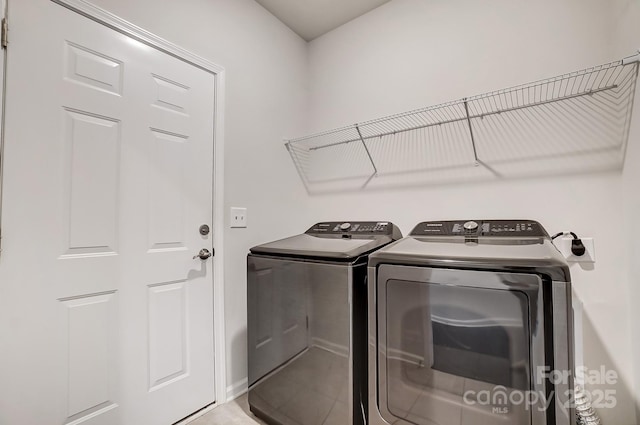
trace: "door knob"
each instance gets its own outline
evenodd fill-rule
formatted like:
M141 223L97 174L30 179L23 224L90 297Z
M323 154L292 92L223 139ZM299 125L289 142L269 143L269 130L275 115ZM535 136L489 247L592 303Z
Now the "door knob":
M213 253L208 250L209 249L204 248L200 250L198 254L193 257L193 259L199 258L202 260L206 260L214 255L213 254Z

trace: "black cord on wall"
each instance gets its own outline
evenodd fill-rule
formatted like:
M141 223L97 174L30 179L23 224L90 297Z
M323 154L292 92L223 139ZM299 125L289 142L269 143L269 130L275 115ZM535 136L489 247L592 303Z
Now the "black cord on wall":
M571 248L572 253L576 256L582 256L586 253L586 249L581 239L573 232L559 232L551 237L552 241L559 237L565 235L571 235L573 238Z

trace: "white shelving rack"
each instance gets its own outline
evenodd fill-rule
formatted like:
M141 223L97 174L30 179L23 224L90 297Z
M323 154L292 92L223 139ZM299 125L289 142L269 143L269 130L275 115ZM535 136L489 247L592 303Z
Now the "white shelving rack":
M624 59L551 78L377 119L286 141L286 146L303 182L310 193L380 188L402 185L420 185L469 180L511 178L540 175L602 171L621 169L624 161L640 63L640 51L635 55Z

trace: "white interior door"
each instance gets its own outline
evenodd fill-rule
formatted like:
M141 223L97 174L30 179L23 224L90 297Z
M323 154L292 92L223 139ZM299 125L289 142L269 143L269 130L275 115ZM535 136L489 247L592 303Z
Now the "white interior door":
M199 226L212 224L213 129L215 75L138 42L48 0L18 0L10 3L11 43L9 47L3 203L3 249L0 259L1 360L0 365L0 424L156 425L173 423L214 401L213 305L212 260L192 259L202 247L211 250L211 235L201 236Z

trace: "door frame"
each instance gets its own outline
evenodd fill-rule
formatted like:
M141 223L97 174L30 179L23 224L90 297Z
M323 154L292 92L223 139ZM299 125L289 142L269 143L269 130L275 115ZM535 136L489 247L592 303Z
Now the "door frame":
M4 146L4 137L5 109L6 97L5 99L6 75L6 65L7 49L0 46L0 254L2 250L2 214L3 182L3 178ZM0 0L0 20L8 18L8 0Z
M214 370L215 400L199 412L208 410L226 401L226 348L224 312L224 256L223 247L224 237L223 233L224 225L224 136L225 72L224 68L216 64L135 25L85 0L50 0L85 17L176 58L210 73L215 76L214 130L213 151L214 156L213 187L213 246L220 248L213 258L213 271L214 345ZM1 6L10 0L0 0ZM0 59L0 65L4 65L6 61ZM2 98L4 103L5 93L2 89Z

